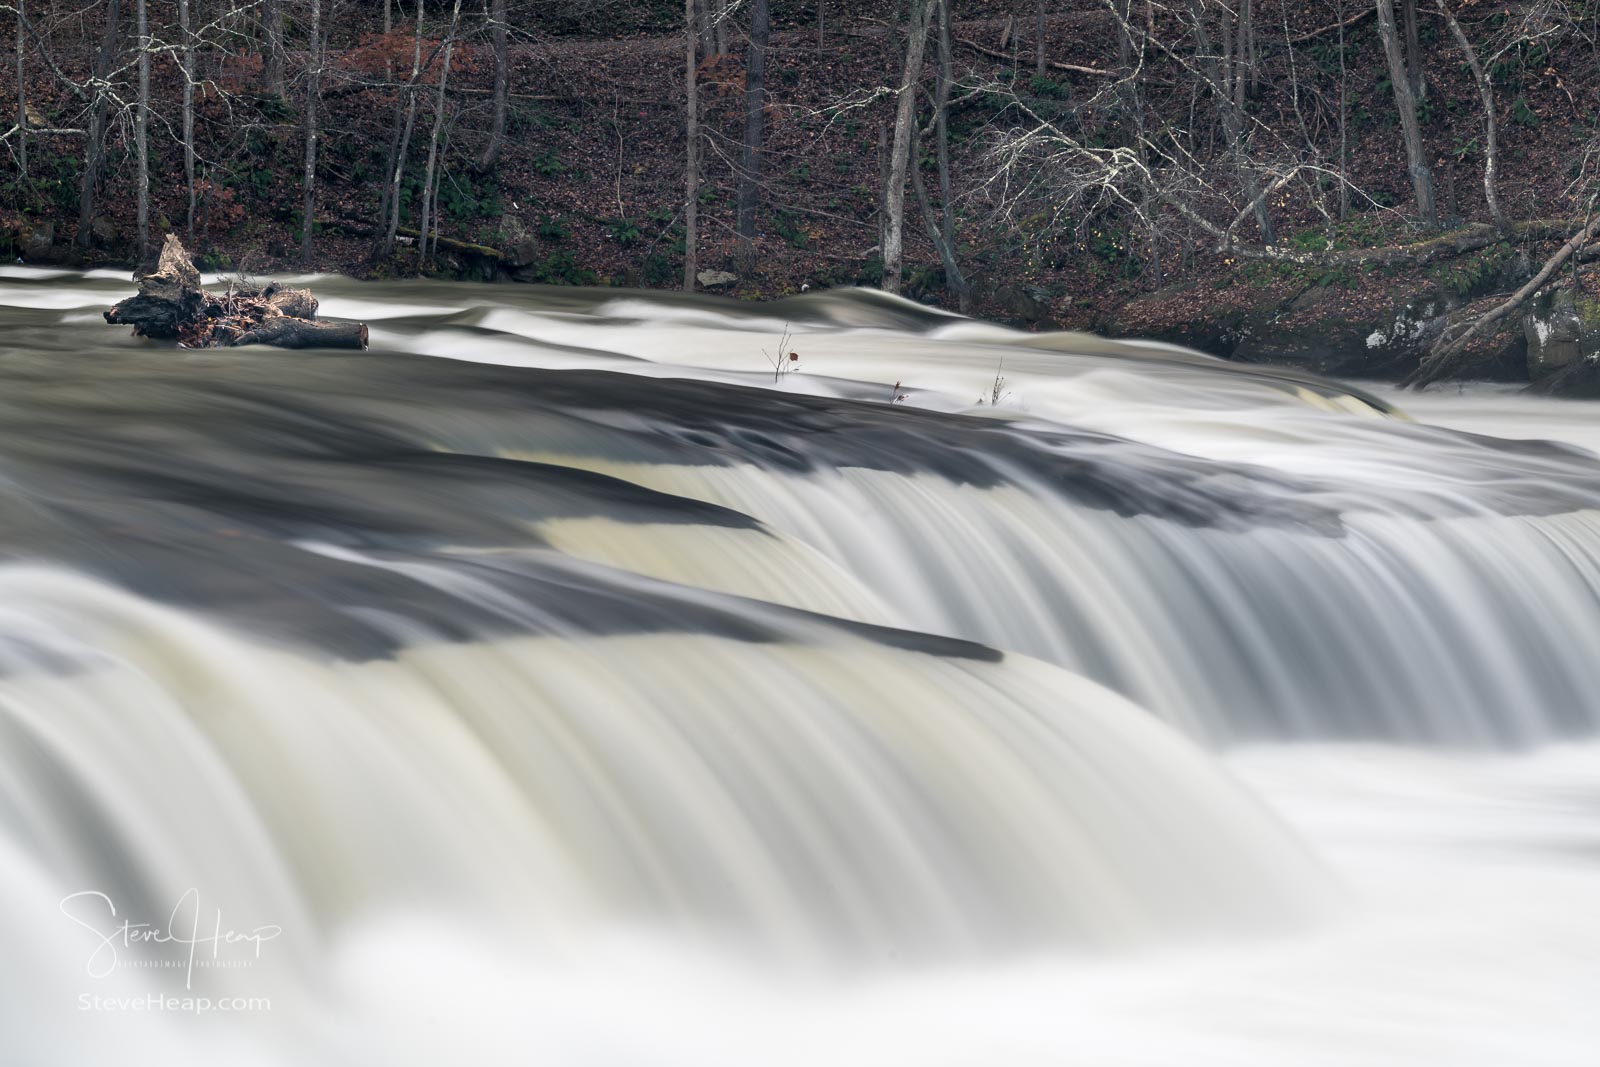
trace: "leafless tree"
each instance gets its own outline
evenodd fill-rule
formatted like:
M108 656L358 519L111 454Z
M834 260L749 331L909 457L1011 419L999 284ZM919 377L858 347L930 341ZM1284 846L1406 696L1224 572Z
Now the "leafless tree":
M489 27L494 66L492 97L492 114L489 141L477 165L481 171L490 171L497 165L503 150L508 108L510 77L508 43L507 0L490 0Z
M712 20L711 0L692 0L694 8L692 19L695 31L698 35L700 53L709 56L716 52L716 43Z
M685 233L685 252L683 268L682 287L685 291L694 292L697 280L698 207L699 183L699 108L697 78L698 72L696 10L695 0L685 0L685 76L686 96L685 119L686 161L686 191L684 211Z
M421 220L419 231L419 271L429 258L430 232L437 235L436 175L441 139L445 121L448 81L460 14L461 0L454 0L451 18L444 44L443 59L436 96L435 112L424 175Z
M1402 132L1415 197L1418 216L1425 227L1434 228L1439 224L1431 170L1428 163L1417 113L1418 100L1412 88L1411 75L1400 47L1392 0L1376 0L1377 19Z
M183 79L181 114L181 135L183 146L187 204L185 228L186 240L191 248L194 244L196 205L196 160L194 115L195 59L194 36L191 25L190 0L178 0L177 9L181 42L180 51L180 68Z
M15 20L16 24L15 46L17 154L19 173L25 181L28 177L29 172L28 157L28 129L29 121L27 111L25 59L25 27L26 23L25 0L16 0Z
M948 115L953 66L951 35L950 0L933 0L938 69L935 86L933 127L940 198L940 213L936 216L919 166L911 166L912 179L922 215L931 240L940 259L947 287L957 300L959 311L967 314L971 308L971 291L959 263L956 241L956 226L949 157Z
M143 267L150 248L149 220L150 202L150 187L148 133L150 110L150 60L151 44L149 34L147 0L135 0L135 11L137 34L138 95L135 118L135 136L137 167L136 206L137 256L139 264Z
M310 270L313 260L313 240L316 210L317 160L319 131L318 118L325 50L325 38L322 25L322 0L310 0L309 52L303 115L304 139L304 157L302 223L300 258L302 270Z
M1270 246L1275 240L1267 199L1262 193L1259 179L1250 163L1244 108L1235 90L1232 64L1223 62L1215 50L1207 23L1206 0L1190 0L1189 13L1191 21L1190 31L1194 35L1198 67L1210 92L1238 176L1256 219L1262 242ZM1225 46L1234 39L1225 24L1221 36Z
M1035 74L1042 78L1046 71L1045 11L1045 0L1036 0L1035 11Z
M400 190L416 116L417 88L423 71L422 52L424 17L424 0L416 0L416 22L413 40L413 58L411 75L402 92L403 107L397 102L395 134L391 147L389 168L386 174L386 188L384 204L387 213L378 250L380 258L391 255L398 229L401 206Z
M744 124L738 192L736 227L741 268L748 271L754 264L754 240L761 189L763 131L766 105L765 82L766 55L770 33L769 0L754 0L748 53L746 63L746 82L744 98Z
M929 0L911 0L907 48L904 72L897 94L896 118L889 162L889 178L885 196L887 230L883 248L883 272L882 287L886 292L899 293L901 287L906 173L914 131L917 87L921 77L927 34Z
M283 0L262 0L264 7L264 15L266 43L263 67L265 86L268 93L281 98L285 95L285 70Z
M1235 98L1242 108L1247 87L1253 92L1257 87L1259 68L1255 13L1253 0L1240 0L1234 52L1237 69L1234 75Z
M1220 16L1228 38L1238 42L1237 25L1218 13L1206 24L1207 7L1194 3L1180 10L1178 24L1195 42L1191 51L1159 37L1150 7L1137 22L1127 0L1105 0L1119 33L1119 66L1113 72L1088 71L1105 81L1075 104L1041 109L1038 102L995 80L967 85L965 92L1010 103L976 138L986 149L964 195L989 206L991 227L1037 247L1056 236L1071 236L1081 245L1091 232L1123 261L1135 255L1133 242L1142 234L1144 265L1153 279L1160 279L1162 244L1187 248L1194 232L1224 255L1309 265L1330 263L1327 255L1269 244L1270 219L1263 219L1268 203L1297 189L1316 201L1322 184L1346 185L1344 167L1326 165L1310 125L1300 113L1298 67L1291 51L1285 103L1296 116L1300 144L1289 142L1282 127L1270 128L1237 104L1248 70L1214 53L1212 32ZM1164 81L1146 74L1153 54L1190 85L1191 115L1209 99L1223 134L1222 152L1209 152L1194 123L1179 124L1170 111L1147 110L1143 86ZM1253 218L1264 233L1260 244L1244 240L1239 231ZM1393 249L1385 253L1400 263L1437 252Z
M1448 7L1447 0L1437 0L1437 6L1459 48L1477 86L1484 115L1485 137L1483 178L1486 203L1494 226L1503 233L1507 228L1507 223L1498 193L1498 144L1495 97L1492 83L1475 48Z
M1338 135L1339 217L1341 221L1347 219L1350 211L1350 184L1348 178L1350 157L1349 132L1348 76L1346 52L1344 0L1339 0L1337 11L1337 51L1339 78L1338 91ZM1293 41L1288 41L1288 47L1294 48Z
M106 124L111 97L110 79L119 51L118 31L121 0L104 0L105 12L100 43L95 56L93 72L93 90L84 166L80 182L79 218L76 242L79 248L88 248L91 241L96 202L95 194L104 157Z
M1408 82L1413 97L1420 104L1426 99L1426 84L1420 39L1417 0L1401 0L1401 16L1405 40L1404 56Z

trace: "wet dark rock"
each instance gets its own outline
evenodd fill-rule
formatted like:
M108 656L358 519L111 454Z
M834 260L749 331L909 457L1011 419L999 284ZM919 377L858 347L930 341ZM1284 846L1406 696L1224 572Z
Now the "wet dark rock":
M97 246L103 248L110 248L117 243L119 236L119 231L113 222L105 216L99 216L92 221L90 228L92 239Z
M1568 363L1553 373L1534 382L1529 388L1530 392L1546 395L1562 396L1574 399L1600 399L1600 360L1593 356L1584 356Z
M50 258L56 239L54 222L47 220L29 220L22 228L18 236L17 248L24 258L30 260L41 260Z
M534 237L526 237L513 243L505 250L502 261L507 268L514 269L529 266L542 258L542 249L540 244Z
M1008 282L995 286L989 297L1000 307L1011 320L1027 326L1053 326L1052 313L1052 295L1047 289L1033 284Z
M1600 355L1600 298L1571 288L1545 290L1537 295L1524 307L1521 325L1526 339L1530 377L1536 382L1549 377L1573 363Z

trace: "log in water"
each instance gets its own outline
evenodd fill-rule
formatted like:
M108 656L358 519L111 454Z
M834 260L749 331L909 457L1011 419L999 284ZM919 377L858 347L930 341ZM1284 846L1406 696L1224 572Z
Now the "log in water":
M175 340L184 348L204 348L262 344L294 349L309 348L366 349L369 331L364 324L315 321L319 304L308 289L285 288L272 281L262 287L230 281L224 294L201 290L200 275L177 236L167 235L155 270L138 277L139 294L122 300L103 314L107 324L132 326L135 336L161 340Z
M0 1032L21 1062L265 1062L683 1063L1580 1064L1593 1048L1600 745L1600 464L1590 408L1482 391L1422 399L1412 422L1367 391L1145 344L1016 334L868 293L821 293L761 307L673 296L306 278L327 315L371 322L371 353L161 350L97 325L121 279L7 269L0 285L0 917ZM776 376L762 356L787 329L803 369Z

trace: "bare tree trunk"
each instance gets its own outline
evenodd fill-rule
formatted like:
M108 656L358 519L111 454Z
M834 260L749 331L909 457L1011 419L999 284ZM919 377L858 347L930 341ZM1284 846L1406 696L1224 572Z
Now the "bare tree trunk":
M388 215L389 195L390 187L388 177L394 165L403 122L401 109L397 106L391 125L390 142L385 159L384 178L380 191L380 199L376 216L377 222L373 232L380 234L384 232ZM392 31L392 8L395 0L384 0L383 13L384 34L386 38ZM393 79L393 71L388 49L386 46L384 65L384 85L390 84Z
M901 288L906 170L910 154L915 118L916 91L921 75L926 42L929 0L911 0L907 53L902 84L899 89L888 186L886 193L887 232L883 254L884 268L882 288L889 293L899 293Z
M878 252L881 259L887 247L888 235L888 216L887 209L890 167L889 162L889 144L887 127L881 124L877 128L877 155L879 167Z
M936 108L935 123L936 151L944 237L948 250L948 261L945 265L948 283L957 296L963 314L969 310L970 292L956 259L956 226L949 157L949 137L948 120L950 95L954 80L952 36L951 0L936 0L936 41L938 65L935 104Z
M728 23L729 19L728 0L715 0L714 29L716 52L717 57L728 55L729 50L729 38Z
M817 0L817 44L819 57L825 51L825 0Z
M28 120L26 106L25 83L24 42L26 18L25 11L25 0L16 0L16 37L15 44L17 127L18 131L18 150L17 154L21 177L26 181L28 177Z
M283 0L264 0L265 34L267 38L263 72L267 93L282 98L285 94L284 23L282 5Z
M1218 35L1221 45L1220 70L1224 92L1233 100L1236 106L1242 107L1243 99L1236 92L1239 68L1235 50L1237 39L1237 20L1231 5L1222 2Z
M392 156L392 165L388 180L387 204L389 217L379 249L380 258L392 254L400 216L400 188L410 145L410 140L415 123L417 83L421 75L421 48L423 29L424 1L417 0L412 75L405 89L406 98L404 118Z
M324 50L321 20L321 0L310 0L310 68L307 73L306 100L304 112L304 160L302 228L300 257L302 270L310 270L312 265L316 196L316 176L319 124L320 83Z
M716 42L712 20L711 0L693 0L694 4L693 20L699 39L699 56L708 58L716 53Z
M186 239L192 247L194 240L196 205L196 156L194 144L194 95L195 73L194 41L191 29L189 0L178 0L179 29L182 43L180 64L184 80L182 97L181 132L183 143L187 201L186 220Z
M685 254L683 268L682 287L685 291L694 292L697 280L698 201L699 185L699 137L695 0L685 0L685 76L686 98L685 124L686 134L686 196L684 212L685 226Z
M94 64L95 87L87 136L85 167L80 182L79 224L75 242L79 248L89 248L94 217L96 187L104 157L108 102L107 81L114 66L118 47L118 28L121 0L105 0L106 11L101 40Z
M490 33L494 64L493 95L491 130L488 144L478 166L481 171L491 171L497 164L503 150L509 98L509 76L507 0L491 0L490 19Z
M1392 0L1376 0L1378 23L1400 120L1419 217L1425 227L1437 228L1438 220L1432 177L1427 161L1416 112L1417 106L1398 39Z
M1162 234L1154 221L1154 214L1145 209L1144 205L1159 204L1159 197L1149 176L1149 152L1142 93L1136 77L1124 76L1117 81L1117 95L1122 115L1121 119L1128 131L1125 139L1133 145L1140 165L1145 168L1146 177L1141 181L1143 202L1139 214L1146 224L1152 268L1152 280L1157 288L1161 286L1162 270L1159 249ZM1134 15L1132 0L1110 0L1110 9L1115 19L1119 70L1131 72L1134 64L1134 31L1131 21Z
M376 214L376 222L373 231L377 239L374 246L374 255L381 250L383 235L387 231L391 193L390 176L396 166L401 138L404 128L404 109L397 98L395 109L392 119L388 149L386 154L379 203Z
M1205 0L1191 0L1190 8L1200 69L1211 90L1228 148L1235 161L1247 203L1252 204L1263 244L1271 245L1274 241L1270 212L1258 178L1248 162L1243 113L1234 93L1228 63L1219 61L1206 26ZM1233 38L1225 21L1222 36L1225 44Z
M443 62L437 91L435 113L424 176L422 209L419 230L419 273L429 257L428 251L430 230L437 232L437 206L435 200L435 177L438 160L440 140L444 125L448 77L459 20L461 0L455 0L443 53Z
M750 36L750 44L746 62L745 119L737 208L736 231L741 269L748 271L754 264L754 241L762 172L762 157L761 152L765 111L764 73L770 29L769 0L754 0Z
M1254 91L1257 83L1257 63L1253 5L1253 0L1241 0L1235 52L1239 72L1236 76L1235 96L1241 107L1247 90Z
M1405 56L1409 86L1413 96L1419 104L1426 99L1426 83L1423 74L1423 58L1420 45L1418 21L1417 0L1401 0L1401 16L1405 39Z
M1498 231L1504 232L1508 226L1499 200L1497 184L1498 154L1496 108L1492 84L1474 48L1449 9L1445 0L1437 0L1439 10L1456 41L1478 87L1485 120L1485 157L1483 177L1486 200L1492 223Z
M949 4L951 0L934 0L938 70L935 94L935 115L934 126L942 220L936 221L919 167L912 166L913 184L930 238L940 257L947 288L956 297L959 310L964 314L971 310L971 293L956 257L956 227L951 190L948 143L948 103L953 74Z
M137 261L142 268L149 251L149 217L150 195L148 139L150 84L150 43L148 31L148 13L146 0L135 0L138 56L138 95L135 119L135 134L137 169L136 205Z
M1339 131L1339 217L1342 222L1348 218L1350 209L1349 157L1348 120L1349 116L1348 101L1348 79L1346 63L1345 22L1344 5L1342 0L1337 7L1338 29L1337 43L1339 66L1339 111L1338 115Z
M1045 0L1036 0L1035 37L1036 52L1035 61L1035 74L1042 78L1046 72L1045 13Z

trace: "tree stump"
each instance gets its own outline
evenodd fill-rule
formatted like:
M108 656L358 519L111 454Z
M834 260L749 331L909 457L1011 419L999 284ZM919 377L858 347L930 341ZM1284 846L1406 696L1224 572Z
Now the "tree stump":
M364 324L317 322L318 302L309 290L282 288L274 282L262 288L232 288L225 294L212 294L200 288L200 276L178 237L167 235L155 270L138 278L140 293L120 302L103 314L107 323L132 326L136 336L175 340L183 347L198 348L264 344L287 348L322 348L366 349L369 331Z

